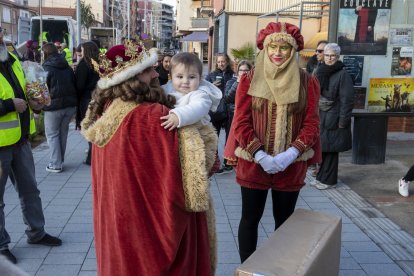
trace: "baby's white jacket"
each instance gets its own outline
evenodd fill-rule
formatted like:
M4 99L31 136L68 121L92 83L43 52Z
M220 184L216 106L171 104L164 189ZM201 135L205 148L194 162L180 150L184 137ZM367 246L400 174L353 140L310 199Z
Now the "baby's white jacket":
M204 125L210 124L210 120L209 111L215 112L222 98L222 94L221 90L211 83L201 79L198 89L190 92L186 94L179 92L174 89L171 81L162 86L166 95L173 95L176 99L176 104L174 109L169 111L176 114L179 120L179 124L178 127L182 127L193 124L199 121Z

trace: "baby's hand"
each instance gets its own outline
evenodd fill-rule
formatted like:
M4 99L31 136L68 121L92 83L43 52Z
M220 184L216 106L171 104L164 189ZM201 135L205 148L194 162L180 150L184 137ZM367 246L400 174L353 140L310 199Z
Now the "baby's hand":
M171 131L175 129L179 124L179 119L177 115L173 113L169 113L171 114L164 116L159 119L163 120L167 120L160 125L164 127L164 128L169 130Z

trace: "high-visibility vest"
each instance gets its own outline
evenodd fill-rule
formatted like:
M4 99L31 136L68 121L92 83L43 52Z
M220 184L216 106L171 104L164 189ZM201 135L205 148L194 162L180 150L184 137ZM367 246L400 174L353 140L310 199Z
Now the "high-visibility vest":
M71 65L73 62L72 58L72 54L70 50L68 48L64 48L63 50L65 53L65 58L69 65Z
M63 42L66 43L67 46L70 47L70 37L69 33L65 33L63 36Z
M0 147L12 145L16 143L20 140L21 136L21 130L19 114L17 111L12 111L0 117ZM12 98L15 98L14 92L12 87L4 76L0 73L0 99L4 100ZM12 69L18 80L20 85L25 93L25 86L26 82L22 68L18 59L14 54L8 53L14 57L15 61L13 62ZM30 128L29 133L32 134L36 131L34 118L32 110L28 106L30 115Z
M108 50L105 48L99 48L99 52L103 54L106 54Z
M39 44L41 40L41 37L43 42L48 42L47 36L48 32L46 31L45 31L43 32L40 34L39 33L38 40Z

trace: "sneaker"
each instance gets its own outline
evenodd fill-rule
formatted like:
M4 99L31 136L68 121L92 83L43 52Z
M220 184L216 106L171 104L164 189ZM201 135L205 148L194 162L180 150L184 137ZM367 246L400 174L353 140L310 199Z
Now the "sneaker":
M409 182L406 181L401 178L398 182L398 190L400 195L404 197L408 197L409 195L409 190L408 188Z
M0 255L2 255L8 260L14 264L18 263L16 258L11 252L9 249L2 249L4 250L0 250Z
M58 173L62 172L62 168L56 168L50 165L49 164L46 168L46 171L54 173Z
M32 244L36 244L50 246L59 246L62 244L62 240L56 237L54 237L46 233L44 237L41 239L37 241L32 241L28 239L27 242L27 243Z
M315 179L313 179L309 184L310 186L314 186L319 183L321 184L321 182Z
M215 174L219 174L218 175L230 173L233 171L233 167L231 166L223 166L221 169L217 170Z
M320 183L317 183L314 185L317 189L322 190L330 189L332 188L336 188L336 184L332 185L328 185L320 182L318 181Z

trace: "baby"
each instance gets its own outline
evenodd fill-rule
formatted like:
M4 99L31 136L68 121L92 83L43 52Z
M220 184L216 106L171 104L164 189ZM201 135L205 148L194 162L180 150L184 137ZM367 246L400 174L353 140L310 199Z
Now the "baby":
M171 110L168 115L161 117L162 120L166 120L160 125L166 129L171 130L193 124L200 121L204 125L210 124L209 110L216 111L222 97L222 91L209 82L201 79L202 73L202 64L199 58L192 53L183 52L173 56L170 63L170 68L171 80L166 84L162 86L166 94L175 97L176 101L175 108Z

